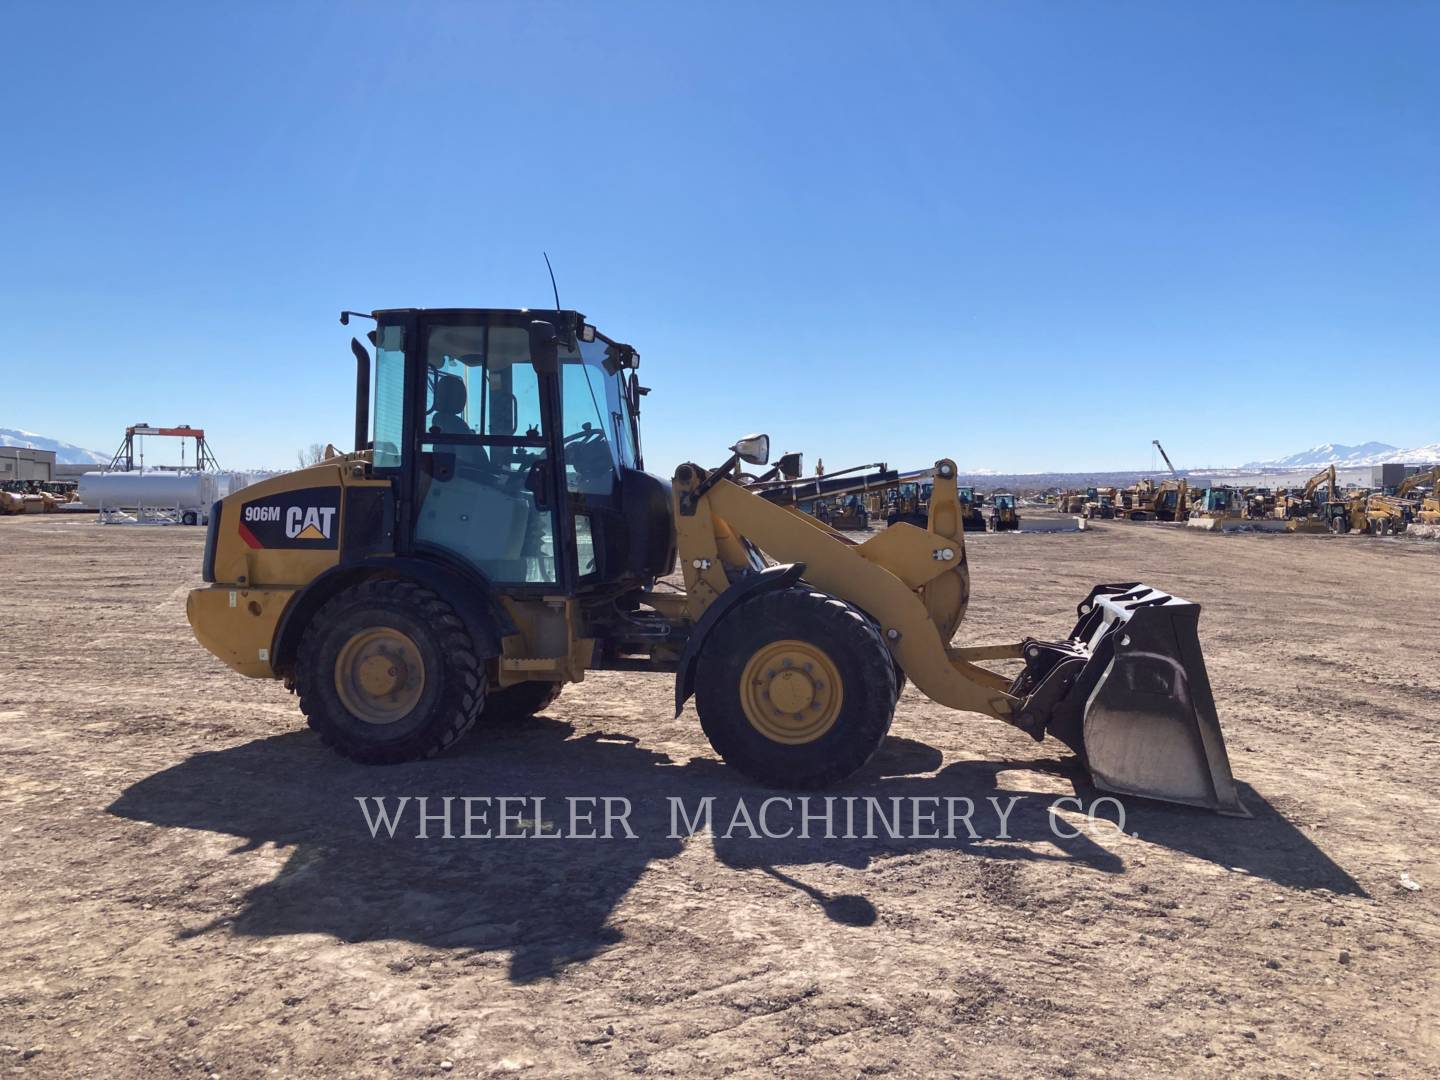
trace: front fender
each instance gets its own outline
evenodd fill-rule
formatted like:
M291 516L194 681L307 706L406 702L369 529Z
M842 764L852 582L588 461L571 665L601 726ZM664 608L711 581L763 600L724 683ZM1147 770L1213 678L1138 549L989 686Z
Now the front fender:
M319 575L295 595L286 608L276 629L271 653L273 666L278 673L290 670L298 651L300 642L311 617L328 600L342 590L363 580L378 577L394 577L412 580L433 590L453 607L466 626L482 660L501 655L501 637L517 632L513 622L500 606L492 601L492 593L486 585L437 562L405 557L375 557L358 562L338 565Z
M694 625L678 664L676 675L676 717L680 715L686 702L693 693L695 671L700 653L707 637L716 624L733 608L748 598L768 592L791 587L799 580L805 569L803 562L771 566L727 587L705 611Z

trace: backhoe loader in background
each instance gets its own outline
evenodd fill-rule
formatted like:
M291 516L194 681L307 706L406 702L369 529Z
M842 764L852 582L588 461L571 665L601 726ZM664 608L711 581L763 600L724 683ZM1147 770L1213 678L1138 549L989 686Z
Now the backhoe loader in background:
M355 761L379 764L426 758L450 747L475 723L534 714L589 670L672 673L677 717L691 698L709 743L730 766L763 784L810 790L835 784L861 769L885 739L904 677L938 704L1003 720L1039 741L1049 733L1077 753L1100 789L1242 814L1197 636L1199 606L1139 582L1095 585L1068 632L991 645L952 645L970 598L970 579L954 461L935 462L926 529L901 522L860 543L738 481L742 465L768 461L768 436L742 437L718 466L682 463L669 484L642 468L638 353L567 310L389 309L372 312L374 356L352 339L356 362L355 451L248 487L213 506L205 547L202 587L190 592L186 611L199 642L242 675L284 679L319 738ZM684 589L662 587L678 556ZM1010 676L981 665L998 660L1020 665Z

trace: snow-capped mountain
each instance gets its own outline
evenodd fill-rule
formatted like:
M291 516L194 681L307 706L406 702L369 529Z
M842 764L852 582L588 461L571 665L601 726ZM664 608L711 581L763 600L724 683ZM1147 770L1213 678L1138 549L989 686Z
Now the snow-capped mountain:
M0 445L54 451L57 464L93 465L107 465L111 459L111 455L106 455L71 444L19 429L10 429L0 428Z
M1247 469L1297 469L1319 467L1334 463L1337 467L1354 468L1396 462L1411 464L1426 464L1440 460L1440 442L1411 449L1400 449L1389 444L1373 441L1357 445L1348 445L1328 443L1284 457L1268 461L1250 462L1240 467Z

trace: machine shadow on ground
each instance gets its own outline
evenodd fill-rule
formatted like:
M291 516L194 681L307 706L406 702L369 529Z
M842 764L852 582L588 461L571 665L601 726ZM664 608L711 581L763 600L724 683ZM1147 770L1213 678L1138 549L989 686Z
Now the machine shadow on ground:
M808 894L833 921L863 929L877 920L873 901L856 893L832 896L797 879L788 869L822 864L860 869L889 854L951 848L959 859L1073 862L1107 874L1124 874L1123 860L1089 835L1062 836L1051 826L1056 784L1027 791L1023 778L1047 771L1062 777L1086 803L1098 794L1077 781L1076 766L1044 761L963 761L932 774L942 756L926 744L892 737L866 770L828 795L901 807L900 839L877 827L875 840L837 821L832 838L814 824L809 838L753 839L743 827L725 837L737 802L754 814L774 792L758 788L711 758L677 763L625 736L575 735L569 724L540 717L519 728L477 731L446 758L387 768L361 767L335 756L307 731L278 735L195 756L131 785L108 809L119 817L166 827L205 830L240 838L234 854L270 844L292 849L279 875L244 894L239 907L185 932L191 936L221 929L255 937L319 932L345 940L392 939L466 951L509 951L511 980L527 983L589 958L621 937L609 917L649 865L678 855L686 843L711 843L720 862L742 874L758 870ZM1154 843L1294 888L1360 893L1354 881L1251 789L1241 786L1252 820L1127 799L1127 829ZM460 800L463 796L542 798L540 818L568 830L566 798L626 798L633 840L617 827L612 838L463 839ZM356 797L387 797L391 806L406 796L427 796L432 814L452 795L454 839L443 839L437 822L420 841L413 803L393 835L373 838ZM910 799L945 801L946 797L971 799L978 842L957 828L955 839L908 839ZM706 797L713 797L710 839L675 827L673 799L694 813ZM1018 795L1001 839L990 796L1003 806ZM781 832L798 819L771 816L771 832ZM921 823L920 833L935 832L937 823Z

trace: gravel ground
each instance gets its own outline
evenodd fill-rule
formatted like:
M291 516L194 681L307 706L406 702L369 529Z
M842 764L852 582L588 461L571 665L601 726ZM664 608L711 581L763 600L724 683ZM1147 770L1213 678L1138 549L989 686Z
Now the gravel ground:
M1203 603L1201 638L1249 821L1126 799L1125 829L1047 808L1060 795L1094 798L1062 749L979 717L948 712L907 688L888 745L836 796L975 802L978 838L916 838L756 838L727 828L737 801L755 809L766 796L715 761L690 709L674 720L668 677L601 673L570 689L530 726L479 730L445 759L373 770L336 759L309 734L281 686L236 677L194 643L184 619L184 594L198 581L201 529L97 527L86 516L0 519L6 633L0 639L0 837L0 1068L21 1076L864 1076L1437 1075L1440 863L1435 785L1440 705L1434 594L1440 544L1359 537L1206 534L1178 527L1108 523L1083 532L980 536L970 542L975 596L960 641L1000 641L1068 632L1073 606L1095 582L1143 579ZM567 829L566 797L628 798L633 839L468 838L417 840L413 815L389 838L372 839L356 796L536 797L515 815ZM672 836L670 798L692 808L714 796L713 834ZM1019 795L1002 836L993 810Z

